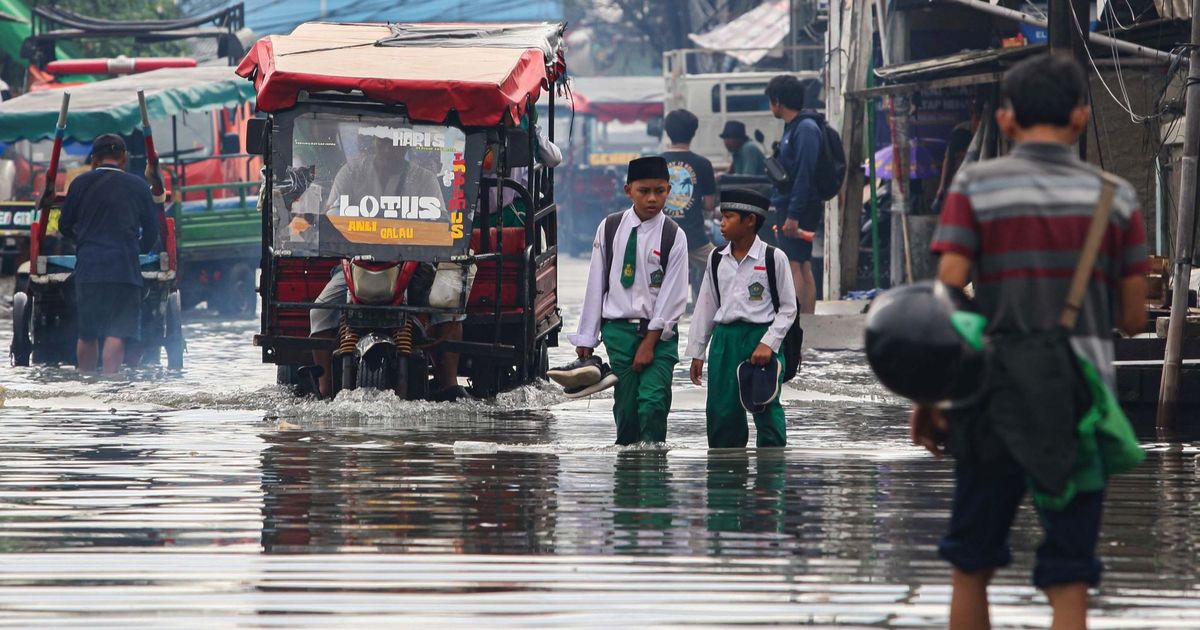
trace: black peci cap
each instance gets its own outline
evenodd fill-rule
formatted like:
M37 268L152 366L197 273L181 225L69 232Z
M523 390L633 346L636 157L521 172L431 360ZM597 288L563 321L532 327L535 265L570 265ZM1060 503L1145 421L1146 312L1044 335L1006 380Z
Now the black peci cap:
M762 194L746 189L728 189L720 191L720 211L730 211L749 212L766 218L770 207L770 200Z
M670 180L670 175L666 160L660 156L645 157L637 158L629 162L627 178L627 184L644 179L651 179Z

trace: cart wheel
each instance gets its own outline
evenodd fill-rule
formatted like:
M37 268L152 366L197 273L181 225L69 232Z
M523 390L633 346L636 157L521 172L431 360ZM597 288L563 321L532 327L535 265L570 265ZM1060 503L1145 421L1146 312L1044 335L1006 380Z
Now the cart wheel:
M408 401L423 401L430 396L430 365L425 357L425 353L419 352L403 359L408 362Z
M296 366L282 364L278 364L276 380L278 385L293 386L300 385Z
M300 366L283 364L277 364L277 384L289 387L298 396L302 397L310 395L314 393L310 384L307 379L302 378L300 371Z
M23 292L16 292L13 297L13 338L10 350L11 361L13 366L29 366L32 347L29 325L30 315L32 311L29 296Z
M536 379L546 379L546 374L549 369L549 352L548 345L543 341L538 343L537 357L532 376Z
M168 297L166 311L166 329L164 341L164 346L167 356L167 368L173 370L179 370L183 368L186 344L182 329L180 293L174 290Z

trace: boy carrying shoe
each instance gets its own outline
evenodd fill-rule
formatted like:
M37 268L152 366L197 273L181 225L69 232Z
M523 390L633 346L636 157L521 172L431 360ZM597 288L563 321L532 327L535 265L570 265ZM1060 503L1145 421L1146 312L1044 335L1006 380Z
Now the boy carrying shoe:
M614 397L614 414L617 427L617 445L628 445L640 442L659 443L666 440L667 417L670 409L672 372L678 361L677 322L684 312L688 297L688 244L684 232L662 211L671 187L666 159L650 156L630 161L625 189L633 204L628 210L608 216L598 228L594 242L583 309L576 334L570 337L581 363L589 359L602 338L617 380Z
M751 396L740 394L739 367L744 362L773 377L774 395L751 407L757 432L756 446L761 447L781 447L786 445L786 422L777 394L785 370L780 347L797 315L796 293L787 256L758 238L757 233L766 222L770 200L752 190L723 190L720 195L721 233L730 243L711 254L691 324L687 354L691 359L691 381L700 386L705 360L705 351L711 340L710 381L706 406L708 443L710 448L745 447L748 441L747 410L742 400ZM743 368L745 374L755 370Z

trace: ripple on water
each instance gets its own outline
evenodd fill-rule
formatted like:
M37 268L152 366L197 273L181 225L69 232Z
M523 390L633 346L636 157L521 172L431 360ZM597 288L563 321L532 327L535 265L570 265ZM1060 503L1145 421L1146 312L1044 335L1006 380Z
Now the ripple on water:
M810 352L800 379L785 395L790 448L783 450L705 450L704 390L692 387L678 368L668 443L614 448L609 396L569 402L546 383L523 388L492 401L445 405L400 402L389 396L354 391L330 403L296 399L274 384L274 373L249 346L256 322L190 322L188 367L181 373L143 370L131 381L81 380L70 369L7 370L8 405L0 414L0 627L149 627L544 626L647 627L676 625L781 624L852 627L944 627L949 573L933 549L946 521L952 485L950 464L932 460L907 444L905 405L874 385L860 355ZM1111 486L1101 547L1110 572L1096 596L1093 628L1199 627L1197 442L1150 439L1148 463ZM1027 584L1039 526L1026 510L1014 526L1015 565L999 574L993 597L996 625L1044 628L1048 614L1044 600ZM569 361L570 348L556 348L551 363Z

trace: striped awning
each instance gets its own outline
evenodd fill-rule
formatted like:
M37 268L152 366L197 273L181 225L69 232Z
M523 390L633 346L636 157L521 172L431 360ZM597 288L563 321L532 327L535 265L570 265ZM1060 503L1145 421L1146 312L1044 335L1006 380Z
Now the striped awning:
M689 38L699 47L723 52L743 63L750 65L756 63L782 44L790 32L789 0L771 0L731 21L704 34L690 34Z

